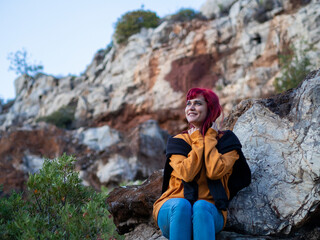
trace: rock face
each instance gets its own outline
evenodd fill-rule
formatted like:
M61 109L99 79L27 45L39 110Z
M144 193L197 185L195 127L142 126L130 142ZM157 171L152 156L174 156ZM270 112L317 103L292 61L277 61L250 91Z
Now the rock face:
M3 184L3 190L5 193L9 193L11 189L17 189L21 190L24 189L24 184L27 178L28 172L33 172L41 167L44 157L50 158L54 158L63 154L64 152L73 153L77 150L82 150L76 148L75 145L69 146L70 141L71 139L70 134L65 134L64 131L51 126L41 126L43 127L27 128L21 128L11 132L0 132L0 184Z
M4 185L4 192L9 193L11 189L22 190L29 172L34 173L36 170L41 168L44 158L54 158L62 155L63 153L72 154L78 159L77 167L85 184L93 186L98 190L103 186L112 186L124 182L145 179L149 176L156 170L160 169L164 164L165 159L164 154L168 134L165 130L160 129L156 121L149 120L133 129L129 132L124 134L105 126L98 128L81 129L72 131L68 131L46 124L42 124L27 128L19 128L5 132L0 132L0 184Z
M238 1L232 0L207 0L203 5L200 10L202 14L208 18L213 18L221 16L225 14L226 15L232 5Z
M313 44L315 51L307 53L316 67L319 63L320 39L319 28L320 5L318 1L268 0L269 1L239 0L237 1L208 1L207 10L217 10L220 6L230 10L220 17L210 20L194 20L190 22L163 22L157 29L144 29L138 34L131 36L126 46L115 45L109 52L99 51L82 76L70 76L58 79L52 76L40 75L35 78L21 77L15 81L17 97L9 112L0 117L3 130L12 125L21 125L34 122L39 117L47 116L65 106L73 106L75 111L75 127L85 126L98 127L106 124L110 127L119 131L128 130L151 118L157 120L160 126L171 133L179 132L186 127L183 114L185 92L190 88L196 86L211 88L218 93L226 115L243 99L267 96L274 93L273 81L279 74L278 55L288 50L290 43L300 49L300 42L306 41L306 45ZM266 16L263 21L254 16Z
M252 172L252 182L250 186L242 190L230 203L228 214L229 216L226 229L248 234L245 235L232 234L225 232L219 235L220 239L249 239L251 235L260 236L254 239L265 239L261 236L286 236L290 239L304 239L298 229L317 222L319 228L320 206L320 144L320 70L309 74L303 83L297 88L271 98L251 101L245 101L235 109L240 116L236 119L233 130L240 140L243 146L243 150ZM110 195L108 201L111 213L115 216L115 221L121 233L125 233L138 226L137 235L149 234L148 239L157 239L158 235L157 229L150 231L154 223L146 221L151 217L153 200L157 199L160 195L162 177L153 177L141 187L115 189ZM139 207L134 203L136 198L142 198ZM134 231L129 234L127 239L135 239ZM140 224L144 224L146 231L142 233ZM138 208L149 212L138 213ZM143 199L151 199L147 204ZM233 111L233 116L238 115Z

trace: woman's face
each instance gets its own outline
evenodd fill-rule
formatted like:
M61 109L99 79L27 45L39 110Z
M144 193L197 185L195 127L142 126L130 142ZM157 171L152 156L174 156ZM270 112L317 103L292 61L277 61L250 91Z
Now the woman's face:
M187 121L195 127L200 129L207 115L207 104L203 96L202 95L198 95L193 99L187 101L185 111Z

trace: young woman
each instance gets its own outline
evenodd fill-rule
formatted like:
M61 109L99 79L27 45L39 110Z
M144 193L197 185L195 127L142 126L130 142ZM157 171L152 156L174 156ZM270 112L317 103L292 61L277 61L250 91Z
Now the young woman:
M167 161L164 174L163 193L159 199L154 203L153 215L164 236L171 240L179 239L184 240L192 239L197 240L215 239L215 234L222 230L226 222L227 213L226 209L230 195L228 187L228 179L232 172L232 168L235 162L239 157L237 150L230 150L222 155L216 147L218 142L217 138L221 135L215 122L220 115L222 111L217 95L209 89L193 88L188 91L185 112L186 118L190 127L185 133L179 134L168 140L167 151Z

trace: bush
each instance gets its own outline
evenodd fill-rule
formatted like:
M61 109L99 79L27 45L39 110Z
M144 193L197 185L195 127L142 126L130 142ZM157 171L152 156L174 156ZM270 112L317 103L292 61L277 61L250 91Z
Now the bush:
M74 116L75 112L75 107L73 106L64 106L54 112L50 115L43 117L38 118L37 121L37 122L42 121L52 124L53 124L60 128L71 129L74 121L75 120Z
M128 12L125 14L119 19L117 21L115 25L116 30L115 32L115 36L117 43L121 44L126 43L129 37L134 34L138 33L143 28L154 28L158 26L160 21L159 17L157 16L155 12L142 10L138 10L136 11Z
M309 47L303 50L297 50L292 44L288 50L286 54L279 54L279 61L281 72L281 77L276 78L274 82L274 86L277 92L279 93L298 86L301 81L303 81L306 76L309 72L312 65L310 59L307 54L307 53L313 49L312 46L307 46Z
M0 239L76 239L123 239L115 231L115 227L109 214L106 209L105 201L106 195L96 192L91 188L83 186L77 172L74 171L75 157L65 155L53 160L45 160L43 167L40 172L30 175L27 185L27 190L23 199L22 194L14 193L8 198L4 198L0 199Z
M178 21L182 22L187 21L191 21L191 20L196 18L199 19L205 19L205 18L201 13L194 11L196 10L191 9L187 9L181 8L177 13L172 15L170 18L173 21Z

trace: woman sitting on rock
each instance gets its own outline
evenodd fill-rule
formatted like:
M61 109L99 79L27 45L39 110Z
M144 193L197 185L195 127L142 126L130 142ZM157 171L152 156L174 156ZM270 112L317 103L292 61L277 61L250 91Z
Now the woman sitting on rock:
M230 198L230 193L228 187L228 180L232 172L234 163L239 159L239 155L241 151L241 145L238 139L231 131L227 131L228 134L218 131L216 120L220 115L222 111L217 95L209 89L194 88L189 90L186 103L185 114L190 127L188 131L184 132L173 137L169 138L166 152L167 160L164 173L163 187L161 196L154 204L153 215L164 236L172 240L180 239L185 240L191 239L198 240L215 239L215 234L221 231L226 223L227 213L226 209ZM229 140L226 147L223 143L219 150L217 145L219 140L225 138Z

